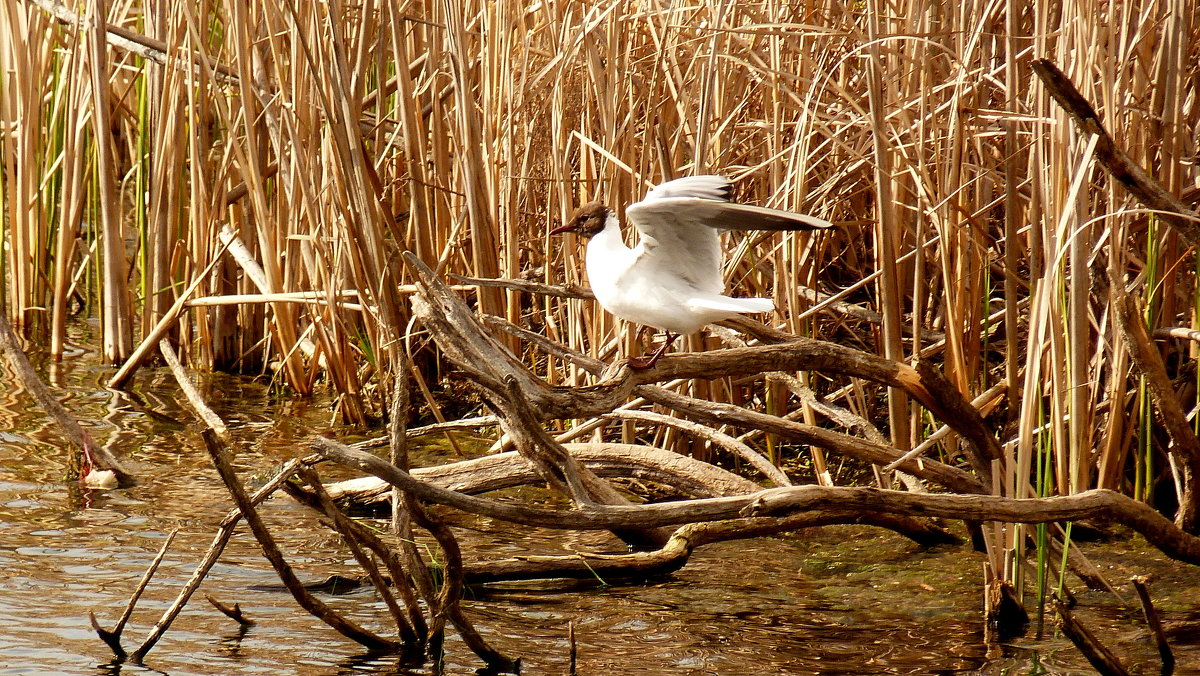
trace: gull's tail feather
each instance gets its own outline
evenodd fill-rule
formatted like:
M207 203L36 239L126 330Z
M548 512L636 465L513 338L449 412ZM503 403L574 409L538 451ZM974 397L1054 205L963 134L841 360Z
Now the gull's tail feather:
M766 298L733 298L722 296L708 296L689 298L688 305L697 309L705 309L720 312L743 313L759 313L772 311L775 307L772 299Z

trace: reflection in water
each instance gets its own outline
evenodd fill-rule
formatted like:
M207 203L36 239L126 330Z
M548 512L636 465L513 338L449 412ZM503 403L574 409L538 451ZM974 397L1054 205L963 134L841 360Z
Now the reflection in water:
M64 361L58 377L70 391L70 408L98 439L105 439L135 470L139 483L127 489L91 492L65 480L67 464L60 438L14 383L10 373L0 370L0 630L0 664L10 673L115 674L353 674L433 674L417 655L367 655L297 608L246 532L237 533L202 590L231 605L236 602L259 624L241 628L197 596L150 655L147 667L114 664L87 622L92 609L103 626L112 626L169 531L180 533L124 633L127 649L139 642L191 573L230 503L208 461L192 417L178 402L174 383L165 373L143 372L130 396L102 387L110 373L87 354ZM609 586L599 580L498 585L469 593L467 607L483 635L504 653L521 657L527 673L565 673L568 657L567 624L575 621L580 674L724 674L1093 673L1084 660L1061 638L1021 639L989 656L979 643L981 557L959 547L923 550L891 534L858 527L839 527L750 542L726 543L702 549L687 567L670 577L638 585ZM203 383L204 393L240 441L235 466L246 480L268 476L281 462L306 452L305 436L329 430L327 401L283 399L251 380L211 376ZM1200 584L1194 568L1168 562L1136 541L1087 549L1118 585L1134 574L1155 573L1152 589L1170 623L1200 614ZM335 574L358 577L349 555L308 513L281 496L266 505L263 513L304 581L317 584ZM455 516L465 551L498 557L622 547L603 533L569 534L504 526ZM1131 664L1156 669L1157 661L1136 613L1108 595L1082 591L1080 615ZM387 614L368 587L321 598L357 621L380 631ZM453 636L446 642L446 674L472 674L481 664ZM1179 664L1200 664L1196 631L1175 633ZM436 463L439 450L430 448L426 460Z

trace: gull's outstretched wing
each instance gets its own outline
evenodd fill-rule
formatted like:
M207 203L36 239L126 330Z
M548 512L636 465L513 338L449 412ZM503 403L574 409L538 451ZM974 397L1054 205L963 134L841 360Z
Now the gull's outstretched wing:
M643 201L630 205L625 211L627 220L635 226L641 235L641 250L636 265L651 267L662 272L679 276L699 290L720 294L724 291L718 233L724 229L753 230L800 230L829 228L831 224L819 218L756 206L728 202L731 191L730 181L722 176L703 175L678 179L661 184L651 190Z

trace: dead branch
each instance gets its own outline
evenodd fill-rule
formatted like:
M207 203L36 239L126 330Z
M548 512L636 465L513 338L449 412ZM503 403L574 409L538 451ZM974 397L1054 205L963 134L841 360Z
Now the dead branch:
M837 524L867 524L891 529L923 545L959 543L958 538L926 520L883 514L867 514L834 510L816 510L780 518L751 518L687 524L676 530L666 545L656 551L615 554L580 553L558 556L525 556L504 560L475 562L468 568L465 579L468 584L482 584L491 582L556 578L579 579L597 578L604 581L642 579L669 574L683 567L688 561L692 552L699 547L717 542L764 537L804 529Z
M1174 520L1185 531L1195 533L1200 525L1200 495L1195 484L1200 478L1200 442L1189 421L1167 373L1161 355L1150 339L1140 304L1127 292L1121 280L1105 279L1116 318L1117 329L1127 348L1134 368L1145 376L1146 385L1165 428L1172 441L1168 450L1178 471L1181 485L1178 490L1179 507Z
M1059 617L1058 626L1088 660L1098 673L1104 676L1128 676L1129 672L1115 655L1096 638L1070 611L1060 599L1055 598L1054 605Z
M222 419L209 407L184 369L169 340L164 338L159 343L159 348L162 355L190 406L200 419L226 443L230 443L230 435L227 427Z
M136 663L140 663L170 626L215 564L232 536L235 528L241 519L241 510L235 509L227 513L220 523L217 534L202 560L197 565L188 581L181 590L176 598L163 614L131 658ZM287 462L275 476L255 492L250 498L251 503L257 505L275 492L284 483L289 480L300 466L317 462L319 458L312 456L302 459L294 459Z
M1166 638L1159 615L1152 602L1148 589L1149 578L1145 576L1134 576L1131 581L1137 593L1144 617L1150 630L1161 659L1160 676L1169 676L1174 672L1175 660L1172 650Z
M594 295L589 288L575 284L554 285L526 280L499 278L482 278L451 274L450 278L462 284L483 287L488 287L512 289L534 294L558 298L577 299L594 299Z
M744 443L728 435L711 428L692 421L647 411L619 409L601 417L608 419L646 422L679 430L724 449L734 456L744 460L778 486L788 486L793 484L785 473L756 451Z
M223 614L237 622L240 626L245 627L254 626L257 622L246 617L241 609L239 604L235 602L232 607L221 602L210 595L206 594L205 597L213 607Z
M648 400L701 420L713 423L732 424L773 433L793 441L814 445L839 454L877 464L884 465L901 460L902 455L897 449L845 434L728 404L713 402L690 397L652 386L640 386L635 392ZM978 478L961 469L933 460L918 458L900 463L897 468L905 472L962 493L983 493L987 492Z
M284 558L230 465L220 441L216 434L206 429L203 433L205 444L213 463L255 537L259 542L265 556L271 563L280 579L301 607L326 623L343 635L371 649L392 651L400 647L395 641L381 637L345 618L308 592Z
M1018 499L986 495L914 493L866 488L825 487L812 485L767 489L751 495L640 505L579 504L567 511L519 506L465 495L426 484L373 455L318 437L313 446L328 459L369 472L425 501L443 504L471 513L527 525L564 529L611 529L664 526L747 517L783 516L812 509L857 510L865 514L876 512L983 521L1019 523L1042 523L1097 518L1119 522L1138 532L1168 556L1189 563L1200 563L1200 538L1186 533L1147 505L1108 489L1095 489L1068 496Z
M444 554L443 579L437 605L438 613L434 619L436 624L443 617L451 621L466 644L493 670L508 673L520 673L520 659L509 658L490 646L465 615L460 603L464 586L464 570L461 549L449 528L438 519L433 518L418 506L411 513L415 522L434 536ZM430 655L436 659L438 655Z
M478 320L426 265L410 252L405 252L405 259L416 272L417 282L425 291L412 300L414 313L431 328L444 354L459 367L472 375L471 380L499 416L502 429L512 440L517 450L534 465L546 480L577 503L626 504L627 500L613 487L578 463L541 425L546 416L539 402L529 396L531 392L548 390L549 386L535 376L506 349L484 331ZM659 547L667 541L669 533L650 530L633 525L615 533L633 545L641 547Z
M5 312L0 312L0 348L25 387L41 407L57 424L70 443L82 452L84 460L80 473L80 481L86 481L93 472L112 472L119 483L125 485L133 483L134 476L111 452L96 443L86 431L52 394L49 388L37 374L20 345Z
M413 495L398 488L393 491L393 526L400 539L401 553L409 567L409 576L425 598L431 614L430 627L423 633L427 640L427 654L440 664L445 622L452 623L467 646L488 665L488 671L519 673L520 659L512 659L493 648L474 627L463 610L460 603L463 591L461 550L452 531L436 517L428 513ZM409 402L407 379L397 378L394 383L388 430L390 453L393 465L408 469L407 437L405 431ZM424 528L436 539L443 553L444 561L441 585L435 595L431 574L424 566L411 533L412 522ZM366 542L383 547L377 538L366 538ZM326 509L333 509L327 496L322 501ZM314 481L312 485L315 491L322 493L320 485ZM394 559L376 551L386 562ZM408 369L398 368L401 374ZM393 566L393 577L398 573Z
M121 638L123 630L132 614L138 601L155 574L178 531L174 529L168 535L132 594L122 615L111 631L104 630L100 625L93 611L89 611L90 622L100 637L110 648L118 659L123 659L128 656L121 644Z
M699 420L713 424L730 424L777 434L787 439L820 447L826 450L880 465L899 463L894 468L959 492L972 493L988 493L982 480L970 473L937 461L920 458L901 462L903 455L895 448L848 435L731 405L707 401L685 396L654 385L642 384L633 388L631 393ZM960 434L967 429L976 446L991 447L987 454L999 453L998 445L975 409L951 388L946 396L963 402L949 404L944 408L957 412L945 423ZM606 367L603 363L550 341L544 337L517 327L503 319L484 316L481 320L489 325L534 342L543 350L570 361L588 372L598 374ZM621 404L622 400L610 402L611 408L600 411L577 411L570 417L606 414ZM930 374L935 390L944 391L943 379ZM687 357L699 357L727 352L719 350ZM873 361L898 366L904 366L872 356ZM833 344L804 339L819 346L829 346ZM667 354L659 363L677 356ZM778 367L790 370L789 364ZM740 348L747 350L764 349L760 348ZM795 342L790 342L776 345L791 345ZM446 301L450 308L454 303Z
M1192 247L1200 247L1200 216L1168 191L1118 147L1100 120L1094 108L1083 96L1067 76L1049 59L1035 59L1031 66L1051 95L1072 118L1082 133L1097 135L1096 156L1111 176L1119 182L1140 202L1147 207L1161 212L1164 221L1179 232Z
M759 486L751 481L712 465L669 451L646 446L615 443L567 443L562 446L590 470L602 477L629 477L664 485L685 497L709 497L744 494L759 490ZM464 494L473 495L540 482L540 476L517 452L507 452L448 464L410 470L413 477L421 481ZM339 482L326 487L333 498L363 504L388 501L389 485L379 478L372 476Z
M790 440L815 446L829 451L875 464L886 465L959 492L970 493L986 493L985 483L970 473L934 460L922 459L907 459L895 448L822 428L750 410L742 407L692 398L654 385L638 385L632 392L646 400L672 409L689 417L713 424L733 425L773 433ZM545 352L568 361L593 374L600 374L606 367L602 362L552 342L540 335L523 329L497 317L483 316L481 322L533 342ZM980 446L995 443L991 436L982 432L987 428L981 421L971 427L979 437ZM778 333L790 340L796 336ZM740 327L745 318L736 318Z
M1035 59L1031 66L1051 95L1072 118L1082 133L1096 136L1096 157L1112 177L1119 182L1143 205L1158 212L1165 223L1172 227L1194 247L1200 247L1200 215L1173 195L1123 151L1104 127L1094 108L1060 69L1048 59ZM1136 366L1145 375L1157 408L1172 439L1171 454L1178 457L1177 463L1182 479L1176 522L1187 531L1195 532L1200 523L1200 496L1194 484L1200 477L1200 444L1183 415L1178 400L1165 375L1160 356L1150 343L1150 338L1136 302L1125 291L1121 280L1109 280L1110 294L1120 322L1118 327Z
M422 641L392 593L391 588L380 572L373 559L364 551L356 531L350 524L351 520L337 509L330 497L325 491L318 475L312 468L304 467L299 470L299 476L312 487L313 506L330 520L330 525L342 538L361 568L366 572L376 591L384 602L392 616L402 642L407 645L414 645ZM407 577L397 577L393 574L393 582L407 604L409 613L416 609L419 614L415 593L409 585ZM294 486L285 484L285 491L295 498Z
M368 528L336 511L341 527L369 549L383 562L397 591L406 605L407 615L407 622L412 628L419 640L424 641L428 636L428 628L415 593L417 587L416 576L407 571L395 551L388 547L378 535ZM328 513L314 490L307 490L295 484L284 484L284 489L292 498L316 511Z

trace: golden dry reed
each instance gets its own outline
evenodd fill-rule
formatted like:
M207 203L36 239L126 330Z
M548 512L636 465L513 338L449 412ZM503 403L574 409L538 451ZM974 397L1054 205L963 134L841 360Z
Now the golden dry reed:
M423 349L422 335L412 333L398 250L410 250L445 274L583 282L580 249L545 235L584 200L629 204L655 181L713 171L735 178L740 199L822 216L840 225L835 234L730 238L727 278L737 293L775 295L774 325L908 361L920 356L937 362L953 385L993 413L1007 453L994 490L1005 495L1071 493L1099 485L1146 497L1173 479L1106 299L1093 293L1091 268L1110 271L1143 301L1150 327L1195 327L1196 302L1194 253L1099 170L1089 144L1047 94L1028 64L1048 57L1070 76L1132 158L1191 205L1196 202L1200 11L1192 0L931 2L535 1L319 2L91 2L63 7L50 0L4 0L0 45L5 299L8 315L61 352L67 317L81 301L102 320L104 359L119 363L195 281L193 297L254 296L192 306L173 333L195 364L274 373L295 393L332 386L349 421L370 420L397 350ZM593 303L490 288L477 291L477 307L607 359L640 348L632 335ZM914 448L937 426L900 393L801 373L801 382L882 428L900 449ZM700 394L823 420L778 383L707 383ZM1189 373L1196 342L1175 338L1159 343L1175 375ZM556 382L575 382L581 375L531 358L531 363ZM836 482L837 463L814 456L817 481ZM808 451L771 448L774 459L808 461ZM1187 409L1194 399L1194 377L1179 375ZM818 306L813 289L851 304ZM954 440L937 451L954 458ZM1015 544L1019 528L998 536Z

